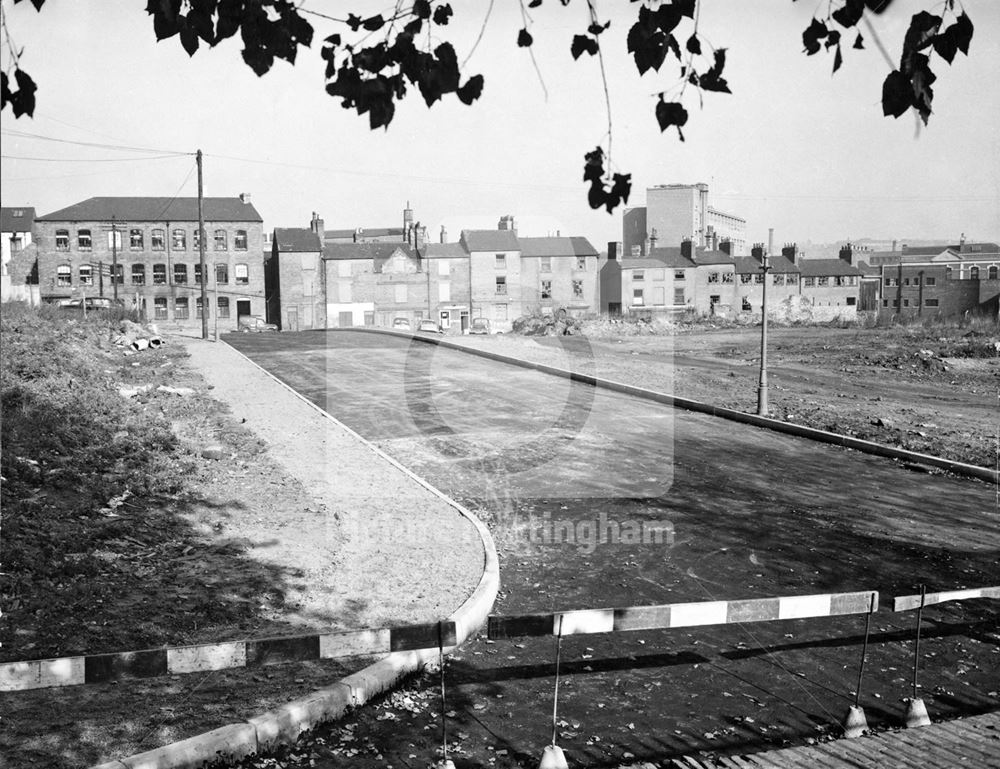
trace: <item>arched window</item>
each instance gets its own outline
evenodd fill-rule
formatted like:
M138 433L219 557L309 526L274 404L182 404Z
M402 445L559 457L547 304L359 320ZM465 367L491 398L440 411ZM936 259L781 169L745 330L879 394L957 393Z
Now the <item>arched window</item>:
M247 250L247 231L242 229L236 231L234 241L234 248L237 250Z
M970 269L970 279L974 280L978 280L979 278L980 271L978 266L972 266Z
M223 229L217 229L214 233L215 250L219 251L227 250L227 232Z
M172 249L177 250L186 250L186 230L178 228L172 230ZM165 307L163 312L166 312Z
M69 251L69 231L65 229L60 229L55 232L56 244L56 249L60 251Z
M72 286L72 280L71 269L69 265L58 265L56 272L56 282L58 286Z
M88 251L92 250L92 246L91 229L82 229L78 231L78 249L82 251Z
M79 281L81 285L88 286L93 285L93 269L91 265L81 265L78 270Z
M998 277L998 265L993 265L988 268L988 280L996 280Z
M166 265L162 263L153 264L152 275L152 281L154 285L162 285L167 283L167 274ZM164 306L164 312L166 311Z
M151 230L151 248L155 251L161 251L165 250L165 230L158 228Z

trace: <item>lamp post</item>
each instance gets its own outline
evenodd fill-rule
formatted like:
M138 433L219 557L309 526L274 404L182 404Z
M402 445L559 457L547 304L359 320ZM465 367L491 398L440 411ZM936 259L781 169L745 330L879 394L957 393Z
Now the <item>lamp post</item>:
M758 406L757 413L761 416L767 416L768 412L767 386L767 365L766 361L767 347L767 281L769 266L768 260L769 256L766 251L762 255L761 267L763 274L762 311L761 351L759 380L758 389Z

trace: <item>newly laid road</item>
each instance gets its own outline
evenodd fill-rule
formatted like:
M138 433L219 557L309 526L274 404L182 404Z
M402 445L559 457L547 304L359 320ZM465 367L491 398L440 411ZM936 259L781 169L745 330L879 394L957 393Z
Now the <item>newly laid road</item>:
M885 595L912 592L921 581L934 591L997 583L1000 529L995 490L978 481L910 472L889 461L662 406L397 337L351 331L229 337L231 344L435 485L474 509L492 526L501 552L502 614L877 589ZM596 766L626 759L654 759L703 751L729 753L835 731L856 687L864 619L851 617L726 626L718 628L573 637L564 641L567 679L562 693L562 739L579 763ZM466 647L449 667L451 707L458 729L500 765L528 760L549 739L552 639L526 639L523 643L479 641ZM921 656L923 693L935 718L1000 709L995 671L1000 665L997 606L978 600L928 609ZM898 724L911 677L913 614L892 615L884 609L875 617L862 697L871 724ZM415 715L407 720L375 720L359 725L385 753L402 757L432 749L434 731Z

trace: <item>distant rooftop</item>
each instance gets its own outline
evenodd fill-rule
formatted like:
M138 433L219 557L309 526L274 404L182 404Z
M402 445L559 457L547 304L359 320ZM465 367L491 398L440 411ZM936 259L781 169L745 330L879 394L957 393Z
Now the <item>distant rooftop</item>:
M198 198L138 197L94 197L38 218L38 221L110 221L114 219L122 222L163 221L198 222ZM231 221L262 222L262 218L253 205L238 197L205 197L202 205L204 221Z

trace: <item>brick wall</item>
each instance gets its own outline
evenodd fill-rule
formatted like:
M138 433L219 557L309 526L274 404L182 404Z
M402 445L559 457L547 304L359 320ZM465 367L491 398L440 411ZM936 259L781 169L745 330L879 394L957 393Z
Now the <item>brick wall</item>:
M565 256L548 257L548 269L542 270L546 262L546 257L521 257L521 303L526 313L535 309L550 311L562 307L576 315L597 312L598 278L597 257L582 257L584 266L580 268L577 257ZM542 296L542 281L550 282L550 296L546 298ZM578 296L574 290L574 281L578 281L583 294Z
M277 321L283 330L303 330L327 327L326 306L325 274L319 252L282 252L277 254L277 268L280 296L281 318Z
M489 319L495 331L510 331L513 321L525 313L521 299L524 290L521 269L521 261L518 251L491 251L489 252L471 252L470 257L472 296L472 317L484 317ZM506 278L506 294L498 294L496 288L496 279L502 276ZM501 253L505 258L503 267L496 267L496 256Z

